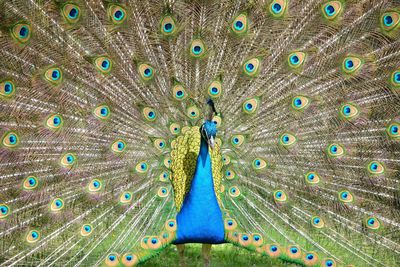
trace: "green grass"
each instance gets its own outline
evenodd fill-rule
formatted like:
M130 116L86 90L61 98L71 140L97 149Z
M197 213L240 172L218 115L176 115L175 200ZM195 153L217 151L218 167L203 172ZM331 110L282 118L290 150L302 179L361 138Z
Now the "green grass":
M213 245L211 253L211 266L214 267L236 267L234 266L240 267L244 266L248 267L253 266L271 266L275 267L288 266L299 266L292 264L283 262L282 260L270 258L266 256L261 256L260 254L243 249L230 244L225 244L221 245ZM140 266L150 267L159 266L179 266L179 258L176 246L172 245L163 250L160 254L152 258ZM187 244L185 250L186 267L203 267L203 261L201 253L201 244Z

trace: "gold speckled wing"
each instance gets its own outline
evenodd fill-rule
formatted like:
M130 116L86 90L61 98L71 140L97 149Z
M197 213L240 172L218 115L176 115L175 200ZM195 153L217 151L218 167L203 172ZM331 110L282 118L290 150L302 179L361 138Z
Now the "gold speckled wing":
M222 157L220 151L220 146L217 144L215 144L214 149L210 149L209 152L211 156L212 169L212 173L214 186L214 191L215 191L218 202L221 207L221 201L220 194L222 191L221 187L222 183L222 165L223 167Z
M175 204L178 211L181 209L184 199L190 188L191 182L195 172L197 159L200 149L200 144L201 138L199 129L198 125L190 128L189 127L182 129L182 133L176 140L171 155L172 185L174 190L174 194Z

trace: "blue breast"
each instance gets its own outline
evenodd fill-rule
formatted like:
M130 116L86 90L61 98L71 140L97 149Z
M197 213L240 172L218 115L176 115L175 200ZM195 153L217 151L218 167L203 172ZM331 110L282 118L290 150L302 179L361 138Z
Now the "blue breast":
M197 161L196 170L191 185L189 193L186 195L181 209L177 216L177 240L173 243L177 244L190 243L198 243L217 244L224 243L224 225L221 211L215 194L211 166L211 159L208 150L208 144L202 137L200 151Z

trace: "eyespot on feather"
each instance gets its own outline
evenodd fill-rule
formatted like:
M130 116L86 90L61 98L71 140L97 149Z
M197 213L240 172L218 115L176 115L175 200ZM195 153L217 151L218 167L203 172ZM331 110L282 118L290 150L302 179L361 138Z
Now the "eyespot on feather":
M262 170L266 168L267 167L267 163L264 159L260 158L255 158L252 162L252 166L254 170Z
M261 63L260 58L254 57L256 58L253 58L246 60L242 66L243 72L245 75L252 78L257 76L259 74L261 67Z
M317 172L313 171L309 172L305 174L305 179L307 183L307 184L311 185L315 185L319 183L320 181L320 177Z
M119 202L122 204L127 204L131 203L133 196L132 198L132 193L127 191L126 191L122 193L119 198Z
M49 83L54 86L57 86L61 84L63 79L63 74L62 70L58 67L50 67L45 71L44 76L45 80Z
M61 211L64 207L64 201L60 198L56 198L51 202L50 206L50 210L53 212L57 212Z
M213 98L214 99L219 98L222 94L222 83L218 80L214 80L209 86L207 92L209 97Z
M149 167L147 162L146 161L142 161L140 162L136 165L135 170L136 172L142 174L147 173Z
M139 258L135 254L129 253L125 253L121 258L121 263L126 267L131 267L136 266L139 262Z
M13 81L9 80L4 80L0 82L0 97L2 97L8 99L9 99L13 97L16 91L16 87Z
M94 179L90 181L88 185L88 190L90 193L94 193L98 192L102 190L103 184L100 179Z
M32 190L38 187L39 183L38 178L36 176L30 175L24 179L23 185L23 189L26 190Z
M370 161L367 166L367 171L368 169L369 174L374 175L379 175L384 174L385 170L385 168L381 162L377 161L373 160L375 161Z
M55 114L53 114L48 117L46 121L46 127L51 130L55 131L61 129L61 128L63 125L64 121L61 115Z
M308 108L310 103L310 99L308 97L299 95L292 98L292 105L291 105L294 110L298 111L302 111Z
M140 76L143 81L148 82L154 79L155 75L155 71L154 67L149 64L145 63L143 63L138 66L138 72Z
M322 5L322 13L325 19L329 20L327 21L332 21L338 18L340 14L341 14L343 10L343 6L341 2L339 1L330 1Z
M177 32L177 27L175 19L170 15L167 15L163 17L160 22L160 30L161 34L167 37L170 37L176 34Z
M324 227L325 225L324 221L321 217L317 216L313 216L311 219L311 225L314 227L319 229Z
M111 253L107 255L105 259L105 265L109 267L114 267L118 266L119 262L119 258L118 254L114 253Z
M343 60L341 69L343 73L347 75L351 75L355 74L359 71L360 71L362 67L364 64L364 60L359 57L355 56L348 56L343 59Z
M251 98L244 101L242 105L242 109L245 114L254 114L258 109L260 100L258 99L260 98L254 97L256 98Z
M338 158L344 155L345 153L345 151L342 145L335 143L333 143L329 145L328 146L326 150L328 156L332 158Z
M116 154L120 154L123 153L126 149L127 146L125 141L121 139L117 139L116 142L115 140L111 146L111 150Z
M269 13L275 18L282 18L285 13L287 9L288 4L288 0L276 0L272 1L268 8Z
M291 147L297 143L297 137L293 134L287 132L282 134L281 135L279 138L279 144L284 147L286 148L290 148Z
M92 234L93 228L94 227L90 224L85 224L81 226L80 232L81 236L86 237Z
M290 54L289 53L288 59L288 63L289 67L293 69L297 69L301 67L304 63L306 58L306 53L302 52L294 52Z
M81 10L79 6L73 3L67 3L62 7L61 12L66 22L70 24L74 24L78 22L80 20L81 14Z
M108 7L108 14L110 22L111 22L115 25L121 25L127 18L127 16L126 9L120 5L112 4Z
M234 198L238 197L240 195L240 191L238 187L237 186L233 186L229 188L229 195Z
M400 123L396 121L392 121L388 126L387 125L386 132L390 138L396 140L400 140Z
M31 25L28 23L24 21L20 21L13 25L11 29L11 35L15 41L16 41L22 45L26 44L30 40L32 31Z
M41 239L41 235L39 231L37 230L31 230L27 233L26 237L26 241L29 243L33 243L37 242Z
M352 120L358 117L358 116L360 112L357 106L351 103L344 103L340 108L340 117L346 120Z
M286 254L290 257L289 258L293 259L297 259L301 258L302 253L301 252L300 248L298 246L292 245L290 246L288 246L286 250Z
M352 194L347 190L343 190L338 192L338 197L341 202L346 203L350 203L354 201L354 198Z
M2 145L7 148L10 149L16 148L20 143L20 139L18 134L14 131L8 131L3 135L2 140Z
M0 204L0 220L5 219L7 217L11 214L11 210L8 205L4 204Z
M99 119L102 120L106 120L110 117L111 113L109 106L108 106L104 104L96 107L93 111L94 116Z
M192 40L192 41L190 45L190 51L189 53L191 57L195 59L199 59L203 57L206 53L207 48L203 40L199 38Z
M240 36L246 34L249 28L249 22L247 14L243 13L242 13L238 15L232 20L230 29L232 33L237 34L235 35Z
M284 191L282 190L275 190L273 194L275 202L279 203L283 203L287 201L287 197Z
M60 162L61 166L65 168L69 168L73 167L76 163L77 159L75 155L76 154L70 153L66 153L61 157Z

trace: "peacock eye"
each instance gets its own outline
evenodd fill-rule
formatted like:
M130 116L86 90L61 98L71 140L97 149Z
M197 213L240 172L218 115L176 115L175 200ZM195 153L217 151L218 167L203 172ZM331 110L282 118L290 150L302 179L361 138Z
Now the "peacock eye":
M101 73L106 74L110 73L112 68L112 62L110 58L106 56L99 56L101 57L97 57L94 62L95 64L96 69Z
M187 109L186 113L189 118L194 120L199 118L200 114L200 113L199 109L195 106L191 106Z
M161 19L161 33L166 37L174 35L177 32L176 27L176 23L173 17L168 15Z
M153 109L149 107L145 107L144 109L143 107L142 113L145 119L146 120L150 122L152 122L156 120L157 116L156 111Z
M336 267L336 262L332 259L329 258L324 260L323 259L322 266L327 267Z
M215 80L209 85L208 90L208 94L211 98L215 99L220 97L222 93L222 85L220 81L219 80Z
M10 215L10 208L5 204L0 204L0 219L3 219Z
M109 16L112 23L116 25L120 25L121 24L125 21L127 17L125 8L119 5L117 5L113 4L109 6L108 11Z
M52 212L57 212L63 209L64 207L64 202L61 198L58 198L54 199L51 203L50 208Z
M335 158L335 157L339 157L343 156L345 152L344 148L340 145L336 143L332 143L334 144L330 144L327 148L327 152L328 156Z
M173 96L175 99L176 100L181 101L187 98L187 94L185 89L182 84L177 84L175 85L174 85L172 90Z
M279 144L284 147L288 148L295 144L297 141L297 137L294 135L290 133L284 133L280 136L279 140Z
M22 21L17 23L12 27L11 34L14 39L21 44L26 44L29 40L31 36L31 26L27 23Z
M356 118L359 114L359 110L355 105L350 103L345 103L347 104L343 104L340 109L340 116L345 119L347 120L351 120Z
M354 56L346 56L348 57L344 58L342 65L342 71L346 74L350 75L355 73L361 69L364 63L362 59L358 57Z
M293 69L297 69L299 68L303 65L306 58L306 54L303 52L292 52L288 57L288 61L289 67Z
M9 131L4 134L2 141L3 146L10 149L17 147L19 144L19 137L17 133L13 131Z
M231 30L234 34L239 35L244 35L248 30L248 20L247 15L243 13L244 14L240 14L233 19L231 26Z
M339 199L340 201L345 203L349 203L353 201L353 195L347 190L343 190L338 193Z
M38 179L34 176L29 176L24 180L23 184L23 188L26 190L31 190L35 189L38 185Z
M306 181L309 185L314 185L319 183L320 179L320 176L315 172L314 171L306 173L305 177Z
M143 162L139 162L136 166L135 168L136 172L137 172L142 174L147 172L148 170L148 165L146 161L141 161Z
M243 102L242 107L243 112L246 114L253 114L258 110L259 102L259 98L255 97L256 98L247 99L247 100Z
M140 76L143 81L147 82L151 81L154 77L155 73L155 69L150 65L146 63L143 63L139 65L138 70Z
M120 155L125 151L127 146L126 142L122 139L118 139L112 143L111 147L111 151L118 155Z
M57 85L61 84L62 80L62 72L60 68L58 67L50 67L52 68L48 68L45 72L44 77L47 82L53 85Z
M283 16L286 10L287 6L287 1L289 0L274 0L269 6L269 11L272 16L276 18L279 18Z
M325 18L326 19L330 21L334 20L338 17L342 10L342 3L339 1L329 1L322 6L322 12Z
M59 115L52 115L48 117L46 121L46 127L51 130L57 130L61 128L63 124L63 118Z
M386 130L387 133L390 138L397 140L400 138L400 133L399 129L400 127L400 123L399 123L395 121L391 123L390 123Z
M67 4L65 4L62 9L62 14L67 23L73 24L78 22L80 18L81 14L80 9L77 5L69 3Z
M2 96L6 98L9 98L13 96L15 92L15 87L14 83L10 80L5 80L7 81L0 82L0 96Z
M323 228L324 226L324 222L322 218L318 216L315 216L311 218L311 222L312 226L314 226L316 228Z
M275 201L280 203L285 202L287 201L287 197L284 191L280 190L276 190L273 194L274 198Z
M29 243L34 243L40 240L40 235L39 231L35 230L30 230L27 235L26 237L26 241Z
M191 42L190 49L190 55L194 58L200 58L204 56L205 54L206 47L204 41L201 39L195 39Z
M381 27L386 34L388 34L392 32L393 30L397 29L400 24L400 15L398 12L394 11L390 11L382 14L381 19Z
M261 62L259 58L252 58L245 61L245 63L243 65L243 71L245 75L252 78L252 77L256 77L260 71L261 63Z

